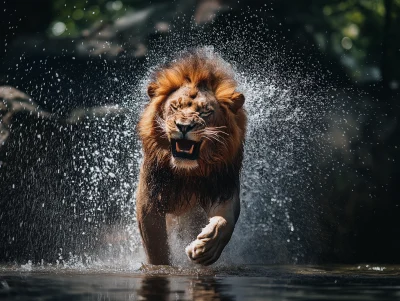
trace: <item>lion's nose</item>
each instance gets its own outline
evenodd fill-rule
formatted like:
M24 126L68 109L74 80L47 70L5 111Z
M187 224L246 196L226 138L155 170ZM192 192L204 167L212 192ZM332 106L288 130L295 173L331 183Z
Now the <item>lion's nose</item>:
M177 128L178 128L183 135L184 135L188 132L192 130L195 126L196 125L190 124L186 124L176 123Z

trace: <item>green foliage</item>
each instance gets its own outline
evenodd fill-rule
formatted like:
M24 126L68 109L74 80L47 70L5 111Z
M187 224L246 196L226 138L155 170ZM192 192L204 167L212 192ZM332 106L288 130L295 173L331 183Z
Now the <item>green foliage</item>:
M379 62L381 37L384 24L385 9L383 0L365 0L359 1L354 0L350 1L337 1L324 5L323 9L324 17L331 30L331 34L330 38L333 46L331 50L337 55L341 56L342 63L346 66L350 76L355 80L379 80L381 76L378 66Z
M52 36L78 36L83 30L88 28L97 23L109 22L117 19L127 12L142 7L145 1L139 0L55 0L53 2L54 20L50 26L48 33Z
M350 78L356 82L380 82L384 77L398 80L400 76L400 64L397 58L400 47L400 41L397 30L400 26L400 0L322 0L316 1L302 0L293 2L293 9L285 8L283 13L287 19L294 18L300 24L304 24L307 30L312 33L314 39L320 50L339 60L346 70ZM388 67L384 67L384 60L390 62ZM390 11L386 13L388 7Z
M317 1L305 0L287 1L289 5L281 5L282 9L274 12L277 20L295 20L297 24L304 24L304 29L313 36L320 50L339 61L354 82L379 82L388 78L398 80L400 76L400 65L398 58L400 46L400 41L397 37L396 29L400 27L400 0L321 0ZM105 23L114 21L128 12L160 2L168 2L164 0L155 0L151 2L142 0L54 0L52 4L54 14L53 21L50 25L48 32L51 36L68 36L72 37L79 36L83 30L90 28L95 24ZM388 22L386 11L388 3L390 4L390 26L386 26ZM385 69L383 59L384 57L390 66ZM387 85L398 85L398 82L389 81ZM284 26L290 27L290 22L287 22ZM177 2L171 2L171 5L178 5Z

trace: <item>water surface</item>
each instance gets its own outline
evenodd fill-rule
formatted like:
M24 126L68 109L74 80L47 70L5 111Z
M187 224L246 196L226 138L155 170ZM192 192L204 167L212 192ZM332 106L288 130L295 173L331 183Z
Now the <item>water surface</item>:
M0 300L7 300L400 300L400 266L363 265L352 266L244 266L220 268L188 268L143 266L139 269L132 271L107 268L70 268L50 267L4 266L0 267Z

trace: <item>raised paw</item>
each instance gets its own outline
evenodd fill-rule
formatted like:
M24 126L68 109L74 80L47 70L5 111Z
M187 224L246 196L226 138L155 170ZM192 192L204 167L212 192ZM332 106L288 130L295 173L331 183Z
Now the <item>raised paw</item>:
M217 261L221 254L224 248L229 241L233 231L233 226L229 225L225 219L221 217L213 217L208 224L191 244L187 246L185 250L188 257L195 263L207 266L212 264Z

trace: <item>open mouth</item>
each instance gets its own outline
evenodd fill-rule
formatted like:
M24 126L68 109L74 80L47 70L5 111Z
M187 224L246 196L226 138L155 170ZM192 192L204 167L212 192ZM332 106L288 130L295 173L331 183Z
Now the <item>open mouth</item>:
M177 158L182 158L191 160L195 160L198 158L200 146L201 142L191 141L193 140L181 139L171 139L171 145L172 155Z

